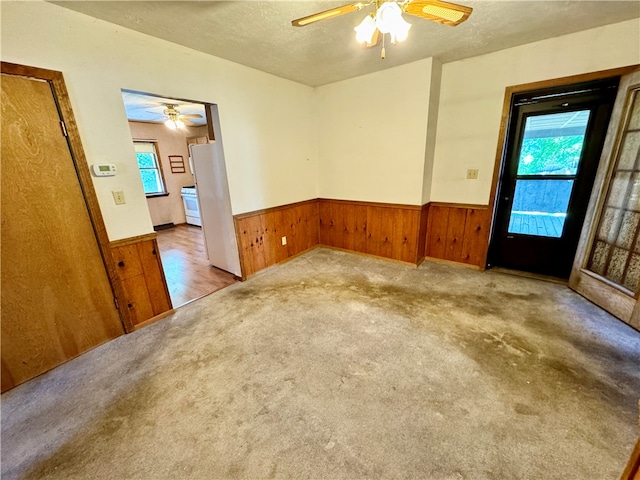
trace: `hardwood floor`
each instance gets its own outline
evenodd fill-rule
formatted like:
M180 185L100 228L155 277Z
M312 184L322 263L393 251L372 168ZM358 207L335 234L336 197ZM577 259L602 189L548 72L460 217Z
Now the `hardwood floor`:
M194 299L221 289L237 281L233 275L210 265L207 258L202 231L199 227L183 224L169 229L159 230L157 240L159 247L164 270L171 298L174 308Z

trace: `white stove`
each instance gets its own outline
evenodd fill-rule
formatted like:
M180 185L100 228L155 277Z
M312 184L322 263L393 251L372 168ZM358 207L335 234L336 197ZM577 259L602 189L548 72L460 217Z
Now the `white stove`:
M195 186L184 186L181 190L181 194L183 201L187 224L202 226L197 195L197 191Z

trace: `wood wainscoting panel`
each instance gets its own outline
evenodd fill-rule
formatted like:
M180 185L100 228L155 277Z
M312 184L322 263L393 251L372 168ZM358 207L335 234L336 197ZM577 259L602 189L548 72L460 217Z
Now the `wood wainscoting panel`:
M431 206L429 210L428 221L428 226L426 242L426 256L435 258L448 259L446 245L450 208L441 206Z
M111 242L112 255L118 274L119 279L123 286L125 298L119 298L120 309L127 312L131 324L127 331L133 331L136 326L154 317L171 310L172 306L161 261L155 233L147 235Z
M441 259L473 265L485 269L490 231L491 213L487 206L432 203L429 209L426 239L426 257Z
M423 205L420 213L420 219L418 235L418 254L417 259L419 264L426 256L427 242L427 235L429 212L429 208L430 204L428 203Z
M486 208L471 208L467 210L461 261L469 264L476 265L484 269L486 265L489 240L490 235L491 215L490 209Z
M445 242L445 258L451 260L462 261L462 248L465 235L465 230L467 213L467 209L461 209L453 208L449 210Z
M491 217L488 206L435 203L420 206L326 199L318 199L235 216L236 227L244 279L263 269L299 254L317 245L321 245L396 260L415 265L426 257L464 263L485 268ZM287 245L283 247L281 238L287 236Z
M234 216L234 218L244 279L263 269L297 255L318 245L318 203L315 199ZM286 237L286 245L282 245L282 237Z
M320 244L328 246L416 264L420 258L418 234L420 230L422 206L416 206L324 199L319 199L319 212Z

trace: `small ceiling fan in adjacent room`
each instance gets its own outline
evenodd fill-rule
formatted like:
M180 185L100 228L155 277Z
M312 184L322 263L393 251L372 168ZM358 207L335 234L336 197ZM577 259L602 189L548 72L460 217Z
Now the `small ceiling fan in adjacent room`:
M362 22L355 28L357 41L365 47L372 47L383 43L381 58L385 58L384 38L385 34L389 34L391 42L395 44L406 39L411 25L402 18L403 13L451 26L456 26L465 21L472 12L472 8L457 4L438 0L369 0L339 7L320 12L301 18L292 21L292 25L298 27L306 26L316 22L333 18L349 13L358 11L369 6L374 6L375 10L364 18Z
M197 125L188 119L190 118L202 118L202 115L198 114L181 114L174 104L166 104L166 107L163 111L164 116L166 119L164 123L168 128L173 129L184 128L186 124L186 126L195 126Z

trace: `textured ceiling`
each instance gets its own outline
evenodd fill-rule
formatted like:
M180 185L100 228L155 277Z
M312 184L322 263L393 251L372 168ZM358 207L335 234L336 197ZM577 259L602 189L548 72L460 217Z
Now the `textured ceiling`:
M192 114L200 114L201 118L189 118L188 120L198 126L206 125L206 121L204 105L178 100L155 96L123 90L122 95L127 115L127 120L162 123L168 118L163 113L169 104L174 105L177 110L183 115Z
M301 28L291 27L291 20L344 4L346 1L274 1L53 1L58 5L135 30L311 86L318 86L434 56L445 63L569 33L640 17L640 0L622 1L458 1L475 9L466 22L456 27L449 27L405 14L405 19L412 24L408 40L396 46L388 46L386 59L380 60L380 48L361 49L354 39L354 28L372 7Z

